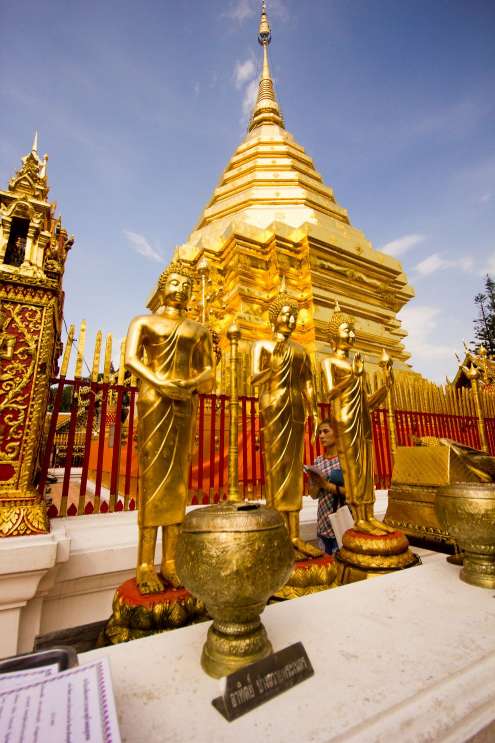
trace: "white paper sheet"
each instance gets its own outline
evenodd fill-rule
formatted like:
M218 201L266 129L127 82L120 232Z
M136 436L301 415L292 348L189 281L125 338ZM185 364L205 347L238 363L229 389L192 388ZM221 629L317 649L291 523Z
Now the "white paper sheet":
M36 668L20 671L16 671L0 674L0 692L26 685L37 681L41 681L59 672L57 663Z
M25 685L16 689L0 690L0 741L7 743L120 743L120 738L113 695L109 665L106 658L71 669Z

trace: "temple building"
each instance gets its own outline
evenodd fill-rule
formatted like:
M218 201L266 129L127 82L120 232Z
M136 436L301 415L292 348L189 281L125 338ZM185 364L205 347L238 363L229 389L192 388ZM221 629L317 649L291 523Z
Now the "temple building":
M0 536L24 535L49 531L46 507L35 486L37 460L47 409L50 380L57 371L57 362L62 348L61 337L63 298L62 282L67 255L75 239L68 235L56 213L56 204L48 201L47 156L39 158L36 134L31 151L22 158L21 167L9 181L7 190L0 190L0 503Z
M337 203L332 189L325 185L312 160L287 130L274 89L268 57L271 33L264 3L258 37L263 50L263 65L257 98L246 136L233 155L188 241L180 249L181 257L209 266L209 322L222 337L234 317L240 326L245 345L270 334L267 307L278 292L282 275L286 278L288 291L300 304L299 322L294 337L308 348L316 362L329 352L326 334L327 322L337 299L343 310L351 312L357 318L357 348L363 353L370 371L374 370L384 347L394 360L396 368L406 370L409 356L402 343L406 333L395 315L414 295L399 261L375 249L361 231L352 225L347 210Z

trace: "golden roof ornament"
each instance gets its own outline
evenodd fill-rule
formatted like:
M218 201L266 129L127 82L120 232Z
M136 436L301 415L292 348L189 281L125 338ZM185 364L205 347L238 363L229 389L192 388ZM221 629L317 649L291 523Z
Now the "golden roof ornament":
M46 165L48 158L46 154L43 160L41 160L37 151L38 145L38 132L36 131L34 135L31 151L28 154L21 158L22 166L9 181L9 191L16 192L42 200L46 199L49 189L46 174Z
M263 124L275 124L285 129L282 115L275 94L269 66L268 55L268 47L271 41L271 30L267 15L265 0L263 0L261 14L258 36L258 42L263 48L263 66L256 103L253 111L248 129L250 131Z

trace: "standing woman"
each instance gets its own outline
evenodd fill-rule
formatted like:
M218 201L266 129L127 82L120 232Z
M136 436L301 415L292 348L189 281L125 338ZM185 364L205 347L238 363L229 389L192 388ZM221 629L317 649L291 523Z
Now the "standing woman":
M345 490L343 485L342 472L337 452L335 432L329 419L325 419L318 425L317 434L323 451L322 455L316 457L313 466L321 472L321 477L311 471L309 475L310 483L309 493L314 499L318 499L317 526L317 534L323 543L327 554L332 554L337 550L338 544L330 520L330 514L334 513L339 507L345 503Z

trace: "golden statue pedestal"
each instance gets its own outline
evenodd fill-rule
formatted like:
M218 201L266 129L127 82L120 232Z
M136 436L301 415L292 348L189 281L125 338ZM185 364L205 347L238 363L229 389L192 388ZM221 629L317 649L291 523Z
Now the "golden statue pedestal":
M406 536L400 531L379 535L368 534L350 528L343 536L343 546L336 554L338 584L343 585L370 578L383 574L412 567L421 563L420 558L409 550L409 544Z
M209 618L204 603L192 596L190 592L183 588L168 587L160 593L141 595L137 587L136 579L132 578L123 583L116 591L113 601L112 614L103 632L102 644L116 644L189 625Z
M274 595L273 599L278 600L288 600L296 598L332 588L337 587L337 566L333 556L326 554L320 557L296 561L292 572L286 584L278 591Z

